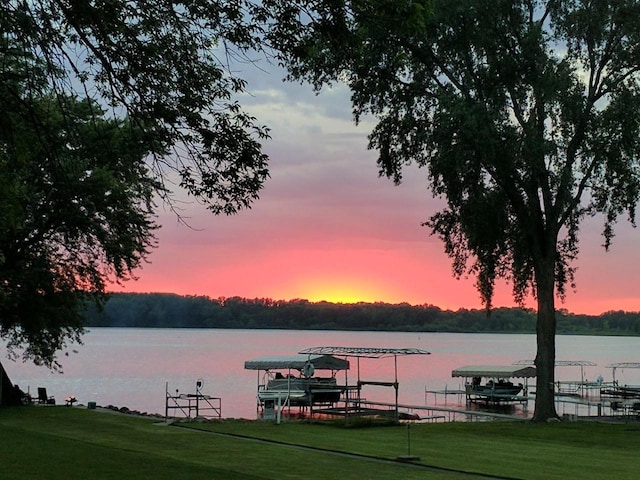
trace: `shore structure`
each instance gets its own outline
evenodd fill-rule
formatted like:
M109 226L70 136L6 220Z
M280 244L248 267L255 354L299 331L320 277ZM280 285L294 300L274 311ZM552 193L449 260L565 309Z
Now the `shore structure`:
M636 362L619 362L608 365L607 367L612 369L612 376L613 380L610 385L603 385L600 391L601 398L608 400L611 410L626 416L640 416L640 385L631 385L627 384L621 385L616 378L616 371L619 369L636 369L640 368L640 363Z
M294 413L311 416L315 414L345 417L346 421L353 416L391 416L396 419L402 416L416 416L400 413L398 399L399 387L397 357L404 355L429 355L427 351L414 348L342 347L312 347L301 351L296 355L262 357L245 362L245 369L258 370L257 405L258 415L265 419L279 419L283 410L289 414ZM379 358L394 358L394 378L382 380L362 379L360 373L360 360ZM362 391L365 386L390 387L394 388L394 402L368 402L363 398ZM352 360L356 363L356 381L350 380L348 373ZM337 373L344 373L344 383L338 383ZM330 375L320 376L315 374L319 371L330 371Z
M530 366L502 365L462 366L452 371L452 377L463 377L465 381L465 391L467 403L482 401L486 403L528 402L528 386L527 382L529 378L535 378L536 374L535 368ZM511 379L523 379L525 383L514 384ZM487 379L486 383L482 383L482 379Z
M390 416L396 420L401 418L408 419L420 419L417 414L401 412L399 406L399 394L398 365L397 360L399 356L414 355L431 355L428 351L416 348L352 347L314 347L303 350L301 354L329 354L355 360L356 366L356 382L349 385L349 380L345 376L345 392L341 406L322 410L318 412L327 415L344 416L347 423L350 417L375 416ZM394 375L393 382L389 379L383 380L368 379L364 381L361 377L360 362L365 359L383 359L392 357L394 361ZM394 402L374 402L365 400L362 394L364 386L389 387L394 388Z
M454 369L450 376L464 379L464 390L428 391L425 386L425 405L406 404L399 402L398 357L405 355L429 355L428 351L413 348L337 347L309 347L293 355L263 357L245 362L245 369L258 370L257 418L281 420L281 414L310 418L318 415L326 417L343 417L346 423L358 417L382 417L396 420L421 421L457 421L462 417L464 421L495 419L527 420L529 416L529 404L534 400L536 391L536 370L532 360L521 360L509 365L471 365ZM630 362L611 364L614 381L605 381L600 374L595 380L586 379L585 368L597 366L594 362L582 360L556 360L556 367L580 367L579 379L557 381L554 385L558 414L570 420L585 419L620 421L640 421L640 385L619 385L615 370L629 368L640 368L640 363ZM361 362L393 357L393 377L384 379L365 378L361 377ZM393 389L393 400L377 401L382 396L369 387ZM457 405L446 405L446 395L460 395ZM370 378L372 372L385 371L388 378L390 368L370 368L364 370ZM438 403L436 396L444 392L445 405ZM427 393L435 394L436 403L427 402ZM322 375L323 370L331 373Z
M579 367L580 371L580 379L572 380L556 381L554 385L556 396L583 397L591 397L593 392L598 392L604 387L613 383L606 383L602 376L590 381L585 376L585 367L594 367L598 365L594 362L583 360L555 360L555 367ZM514 362L514 365L534 365L534 360L521 360Z
M167 381L165 384L165 421L172 419L181 418L190 420L199 418L212 419L218 419L222 418L221 402L221 397L214 397L203 393L204 380L198 379L195 386L195 393L181 393L176 389L175 394L169 393L169 385Z
M338 372L348 370L350 366L348 361L330 355L320 354L295 354L291 355L264 356L251 360L245 361L244 368L258 371L257 388L257 405L258 415L265 419L280 419L281 412L286 409L290 415L294 409L299 413L303 413L315 406L330 406L336 403L344 392L345 386L338 383L336 376Z

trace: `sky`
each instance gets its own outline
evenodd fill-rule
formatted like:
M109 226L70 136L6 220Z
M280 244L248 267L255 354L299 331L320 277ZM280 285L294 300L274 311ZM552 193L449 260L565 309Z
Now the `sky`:
M396 187L390 179L379 177L375 151L367 151L367 136L375 122L367 118L357 127L352 120L348 89L339 85L315 95L310 86L282 82L283 72L265 64L242 75L249 80L249 94L240 100L248 111L271 129L271 139L262 144L270 158L270 178L252 208L233 216L215 216L196 202L185 198L179 206L187 227L169 209L160 205L158 220L162 227L157 233L158 245L141 269L135 271L137 279L111 289L116 292L158 292L219 297L271 298L275 300L301 299L347 303L372 302L427 304L450 310L483 308L472 277L454 278L443 243L422 224L443 205L442 199L434 199L427 187L426 171L413 166L405 168L402 183ZM576 291L570 290L564 303L557 301L557 307L574 313L597 314L612 310L640 311L640 250L636 247L640 233L625 220L620 221L609 253L602 246L602 220L592 219L581 228ZM510 285L498 282L493 306L514 306ZM536 307L532 298L526 306Z

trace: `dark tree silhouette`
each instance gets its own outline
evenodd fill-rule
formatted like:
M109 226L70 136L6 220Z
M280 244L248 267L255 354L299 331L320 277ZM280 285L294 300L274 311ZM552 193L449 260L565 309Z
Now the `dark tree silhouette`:
M380 172L400 183L403 165L414 162L427 169L432 192L447 200L447 206L425 223L442 239L456 275L474 274L483 303L490 309L495 279L502 276L512 282L514 297L519 302L532 292L537 299L537 382L535 422L556 417L553 392L556 330L555 300L575 284L573 262L578 254L578 229L584 217L603 214L605 247L612 241L614 224L625 211L633 224L640 190L640 3L628 0L614 2L513 0L437 0L399 1L393 0L297 2L266 0L275 17L269 39L281 52L281 61L288 67L292 79L308 80L318 89L324 84L341 81L350 85L356 122L363 115L374 115L379 121L370 136L370 148L378 149Z
M268 137L268 131L242 109L235 98L245 90L246 82L228 69L229 58L261 50L261 9L246 1L228 2L204 0L176 1L117 0L106 2L71 2L60 0L6 0L0 6L0 336L8 343L10 353L56 369L56 353L70 341L79 341L83 330L79 310L85 300L103 301L106 282L127 280L153 246L155 199L163 200L179 214L174 194L178 188L208 205L213 213L232 214L251 205L269 174L260 142Z

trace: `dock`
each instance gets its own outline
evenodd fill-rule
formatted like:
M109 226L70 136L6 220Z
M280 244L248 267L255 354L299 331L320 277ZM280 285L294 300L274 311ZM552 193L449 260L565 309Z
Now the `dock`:
M398 419L402 421L421 422L441 422L501 420L524 421L529 420L527 416L460 408L430 405L417 405L397 403L398 413ZM392 403L362 400L360 404L351 406L347 410L343 407L315 410L314 414L333 416L365 417L369 416L392 417L396 414L396 404Z
M165 388L165 421L172 419L181 418L189 420L200 418L211 419L217 418L218 419L222 418L221 405L221 398L208 395L202 393L203 382L201 379L196 382L196 389L195 393L180 393L176 390L175 395L170 394L167 381Z

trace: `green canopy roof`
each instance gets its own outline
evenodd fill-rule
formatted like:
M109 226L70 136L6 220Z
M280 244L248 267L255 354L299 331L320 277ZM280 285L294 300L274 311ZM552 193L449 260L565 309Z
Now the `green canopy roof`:
M493 365L482 365L478 366L466 366L458 368L452 371L452 377L476 377L499 378L527 378L536 376L536 371L535 367L529 366L521 366L509 365L505 366Z
M251 360L245 361L244 368L251 370L272 370L293 369L302 370L307 363L311 363L315 370L349 370L349 362L345 360L329 355L298 354L296 355L264 356Z

